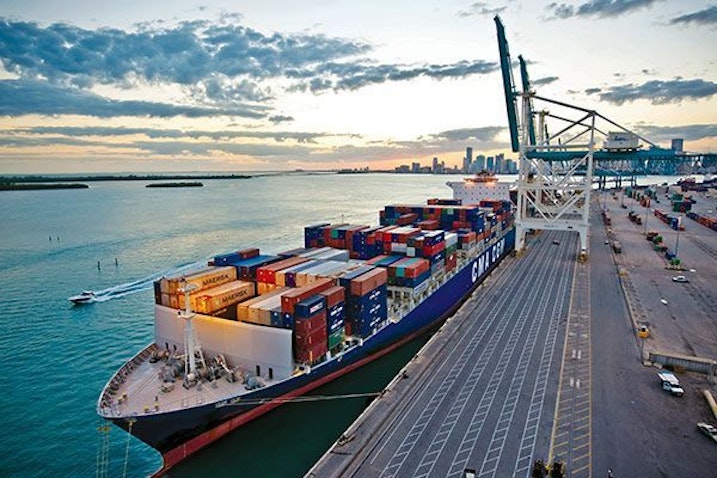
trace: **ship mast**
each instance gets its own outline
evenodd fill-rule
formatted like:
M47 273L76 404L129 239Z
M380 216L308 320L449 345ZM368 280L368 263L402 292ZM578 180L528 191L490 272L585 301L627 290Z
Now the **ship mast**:
M179 291L183 291L185 296L185 309L183 315L180 311L180 317L185 320L185 354L186 358L185 363L185 379L191 383L198 378L196 366L196 354L198 353L202 366L206 369L206 365L201 347L195 333L193 325L193 320L194 314L191 310L190 303L190 293L198 287L196 285L187 283L185 279L182 279L182 285Z

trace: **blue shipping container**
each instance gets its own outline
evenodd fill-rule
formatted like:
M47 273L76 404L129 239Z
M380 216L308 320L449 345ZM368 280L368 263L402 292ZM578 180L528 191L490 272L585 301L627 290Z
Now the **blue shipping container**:
M296 318L310 318L324 310L326 306L326 300L325 296L319 295L317 294L296 304L294 313Z

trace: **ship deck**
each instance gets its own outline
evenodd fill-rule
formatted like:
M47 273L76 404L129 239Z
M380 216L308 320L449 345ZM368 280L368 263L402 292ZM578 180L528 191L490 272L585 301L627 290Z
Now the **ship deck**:
M210 381L200 381L192 387L185 388L181 379L177 378L172 382L165 382L161 377L162 368L166 366L165 361L150 362L151 351L156 348L153 343L144 350L115 374L101 396L100 413L106 417L127 417L175 411L228 399L251 392L245 386L239 372L235 382L230 382L223 377ZM261 381L267 387L278 381L262 377Z

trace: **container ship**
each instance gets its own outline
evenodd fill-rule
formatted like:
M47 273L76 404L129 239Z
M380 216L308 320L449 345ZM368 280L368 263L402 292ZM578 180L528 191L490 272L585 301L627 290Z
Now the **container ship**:
M458 199L430 199L426 205L397 204L383 207L378 226L321 223L304 228L304 247L271 255L256 249L246 249L214 257L203 270L187 276L165 277L154 283L154 341L129 360L109 380L98 398L97 413L161 452L164 460L159 475L206 445L292 398L300 396L385 354L416 337L440 326L515 246L512 202L504 200L483 200L474 204L464 204Z

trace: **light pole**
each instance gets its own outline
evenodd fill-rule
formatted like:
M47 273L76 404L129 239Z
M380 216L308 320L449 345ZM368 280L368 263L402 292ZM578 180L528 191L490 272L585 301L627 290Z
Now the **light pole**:
M677 225L677 233L675 251L675 258L679 258L678 255L679 244L680 232L682 220L682 216L680 213L679 218Z

